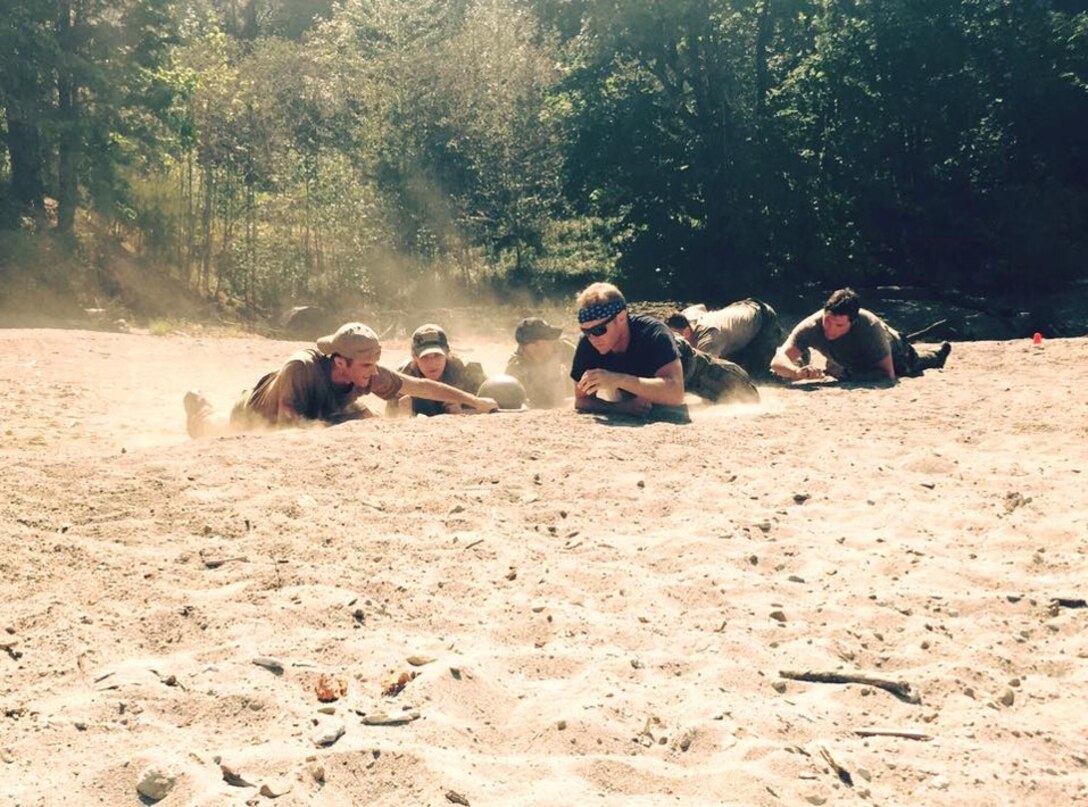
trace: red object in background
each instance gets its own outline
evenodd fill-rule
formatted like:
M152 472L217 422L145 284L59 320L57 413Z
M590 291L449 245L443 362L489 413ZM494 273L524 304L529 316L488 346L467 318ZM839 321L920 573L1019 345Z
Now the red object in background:
M1042 344L1043 338L1041 332L1035 332L1032 338L1033 344L1038 345Z

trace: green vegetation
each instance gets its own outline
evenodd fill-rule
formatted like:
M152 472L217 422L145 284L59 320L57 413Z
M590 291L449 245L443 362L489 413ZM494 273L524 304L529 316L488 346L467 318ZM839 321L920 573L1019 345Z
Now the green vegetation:
M634 297L724 300L790 283L924 285L967 291L1051 287L1085 276L1088 235L1088 10L1067 0L425 0L17 0L0 20L0 282L30 271L48 285L112 295L109 265L118 253L192 293L256 318L300 301L337 307L423 299L432 304L486 290L564 294L593 277L615 277Z

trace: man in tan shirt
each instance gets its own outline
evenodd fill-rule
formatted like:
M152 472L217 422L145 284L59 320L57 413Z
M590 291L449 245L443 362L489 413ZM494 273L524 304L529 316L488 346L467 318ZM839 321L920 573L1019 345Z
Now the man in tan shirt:
M281 368L262 377L252 389L244 391L232 409L228 423L217 420L207 399L198 391L190 391L184 398L188 433L194 438L262 428L297 427L311 425L333 425L374 415L358 398L370 393L386 401L403 395L466 405L484 413L498 408L494 399L482 398L437 381L404 375L380 366L381 344L375 332L363 323L346 323L333 334L316 340L317 349L310 348L292 355Z

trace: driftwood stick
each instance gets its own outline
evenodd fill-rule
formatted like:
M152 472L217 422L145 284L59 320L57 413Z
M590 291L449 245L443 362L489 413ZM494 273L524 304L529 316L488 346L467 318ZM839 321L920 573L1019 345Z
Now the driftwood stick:
M210 557L201 555L201 559L205 567L209 569L217 569L230 562L247 562L248 558L244 556L224 557Z
M921 741L928 741L932 739L932 736L924 733L910 730L888 729L869 728L867 729L858 729L854 730L855 734L861 737L886 736L891 737L896 737Z
M947 324L948 318L937 321L919 330L905 336L904 340L911 343L919 339L942 325Z
M915 692L909 683L896 681L858 674L849 674L809 672L780 671L779 675L784 678L801 681L820 683L847 684L852 683L876 687L889 692L902 701L913 704L920 704L921 700L919 695Z

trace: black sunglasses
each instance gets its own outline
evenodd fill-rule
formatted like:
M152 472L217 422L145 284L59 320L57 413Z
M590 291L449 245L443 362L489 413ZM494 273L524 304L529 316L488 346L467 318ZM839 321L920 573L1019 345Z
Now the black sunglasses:
M619 313L625 309L621 309L603 321L594 326L586 328L581 328L582 333L588 336L599 337L606 333L611 322L615 320Z

